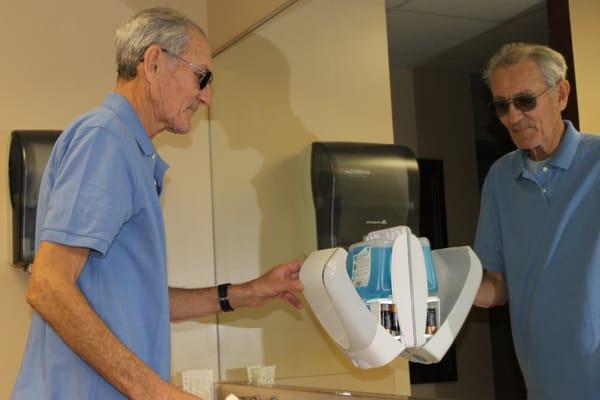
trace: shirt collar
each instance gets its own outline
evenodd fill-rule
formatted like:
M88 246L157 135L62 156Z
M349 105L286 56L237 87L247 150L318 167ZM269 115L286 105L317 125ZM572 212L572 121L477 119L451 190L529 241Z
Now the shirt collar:
M106 98L102 105L110 109L129 127L135 138L143 154L149 156L157 152L152 141L142 124L134 109L125 97L117 93L110 93Z
M565 170L569 168L575 156L580 140L581 134L577 131L569 120L564 120L565 127L565 131L558 148L554 154L548 161L547 165L557 167ZM516 150L517 155L513 160L513 170L515 179L520 177L525 170L525 157L527 157L527 151L523 150Z
M550 159L548 164L565 170L569 168L572 163L579 145L582 134L575 129L570 121L564 120L566 129L558 149Z

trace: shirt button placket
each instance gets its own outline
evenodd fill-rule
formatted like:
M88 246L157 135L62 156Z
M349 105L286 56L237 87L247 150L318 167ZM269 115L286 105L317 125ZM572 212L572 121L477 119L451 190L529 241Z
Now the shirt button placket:
M156 153L154 153L150 155L150 157L152 166L152 170L154 171L156 167ZM158 183L155 177L153 180L153 182L154 186L158 193Z

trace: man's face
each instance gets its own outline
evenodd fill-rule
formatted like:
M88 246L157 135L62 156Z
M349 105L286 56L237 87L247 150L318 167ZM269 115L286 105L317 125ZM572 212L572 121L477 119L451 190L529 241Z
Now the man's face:
M159 117L166 129L176 133L187 133L190 129L191 125L190 121L192 116L200 106L211 106L212 96L210 85L200 90L198 79L198 70L186 62L198 67L212 71L212 58L206 39L199 33L192 31L189 43L186 49L179 59L165 52L161 53L166 72L162 77L156 107Z
M499 115L499 119L509 132L514 143L519 149L528 150L531 158L536 159L543 159L554 152L558 146L564 129L561 112L565 108L568 92L568 82L563 80L547 90L548 86L534 61L525 61L518 64L497 69L492 75L491 86L494 101L509 101L508 112L503 115ZM517 96L531 96L540 95L535 98L535 107L529 111L518 109L512 100Z

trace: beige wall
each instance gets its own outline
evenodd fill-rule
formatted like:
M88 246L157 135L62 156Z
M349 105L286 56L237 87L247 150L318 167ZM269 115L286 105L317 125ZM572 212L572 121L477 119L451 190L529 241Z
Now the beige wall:
M569 0L569 9L571 21L572 40L577 91L580 129L585 132L600 134L600 114L598 110L600 106L600 77L597 72L600 64L600 54L598 50L598 38L600 31L598 24L600 17L600 2L587 0Z
M303 257L311 246L315 249L315 234L309 185L300 177L309 170L301 158L310 142L318 140L363 141L393 143L384 1L329 0L325 1L300 1L215 58L215 71L219 79L215 84L215 101L210 113L216 262L218 280L238 282L253 277L273 264ZM296 312L279 303L259 311L241 311L219 317L220 358L222 378L236 378L235 370L253 364L276 364L279 383L304 385L379 392L409 393L407 363L401 360L390 366L366 372L353 368L320 329L310 311Z
M211 48L215 52L219 52L225 47L249 31L281 9L297 0L254 0L250 1L244 0L207 0L207 12L210 32L209 41Z
M191 0L153 1L131 0L127 1L111 0L100 2L69 0L59 0L50 2L3 2L0 17L0 34L3 38L3 60L0 70L0 190L0 323L0 398L8 398L20 363L30 320L30 310L24 299L28 277L25 273L11 266L11 213L9 203L7 175L9 132L15 129L62 129L79 114L99 104L113 88L115 77L113 34L118 24L136 11L154 5L170 5L196 18L200 24L206 25L206 1ZM208 132L206 113L199 112L193 123L193 130L187 137L162 136L156 142L159 151L171 166L166 178L166 189L163 199L167 233L171 283L182 285L211 285L214 281L209 171ZM217 368L216 329L211 320L173 325L173 371L189 368Z

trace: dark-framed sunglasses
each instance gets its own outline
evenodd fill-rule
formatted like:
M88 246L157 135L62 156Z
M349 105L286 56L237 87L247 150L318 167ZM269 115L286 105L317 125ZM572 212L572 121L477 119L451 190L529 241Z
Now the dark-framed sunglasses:
M496 113L498 117L502 117L508 114L511 102L518 110L524 112L531 111L535 109L537 105L537 98L545 93L554 86L548 86L540 92L536 94L520 94L508 99L497 99L493 100L493 105L495 109Z
M161 51L183 63L189 67L196 76L200 90L205 89L212 81L214 76L212 72L207 68L198 66L185 59L170 52L166 48L161 48Z

